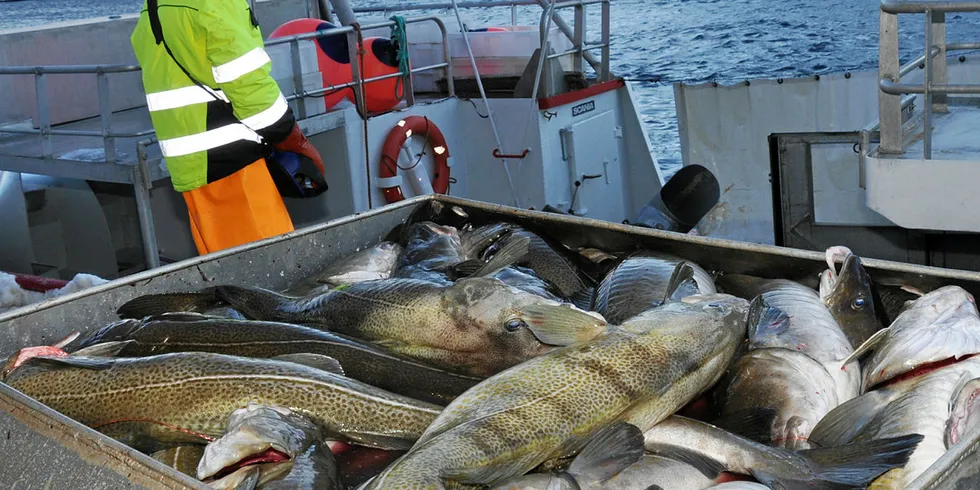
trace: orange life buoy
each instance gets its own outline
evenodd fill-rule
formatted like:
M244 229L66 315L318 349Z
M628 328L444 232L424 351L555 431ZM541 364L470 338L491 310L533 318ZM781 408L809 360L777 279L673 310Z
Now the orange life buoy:
M397 176L398 164L398 158L404 144L411 135L420 135L425 137L432 149L435 168L435 174L432 178L432 186L434 193L445 194L448 190L450 179L450 170L448 164L449 151L444 136L437 126L426 117L418 116L408 116L397 123L389 133L383 146L379 175L379 179L389 179ZM403 200L404 196L400 184L388 187L382 187L387 203L393 203Z

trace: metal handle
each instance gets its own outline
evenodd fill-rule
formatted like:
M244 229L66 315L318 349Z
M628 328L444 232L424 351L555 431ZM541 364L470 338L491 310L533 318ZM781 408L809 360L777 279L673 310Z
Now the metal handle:
M499 148L494 149L492 153L495 158L504 159L522 159L526 157L529 153L529 149L525 149L519 154L505 154L501 153Z

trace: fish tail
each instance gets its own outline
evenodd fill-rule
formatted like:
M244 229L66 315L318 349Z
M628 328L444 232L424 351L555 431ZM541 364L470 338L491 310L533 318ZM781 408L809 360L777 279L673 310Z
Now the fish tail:
M782 331L789 325L789 316L782 310L767 303L764 296L760 294L753 299L750 304L750 309L747 320L750 332L754 332L758 336L771 335Z
M668 282L668 283L662 303L669 303L675 294L684 284L694 280L694 268L686 261L682 261L677 263Z
M881 439L835 447L803 450L797 453L805 459L814 470L814 481L809 488L817 489L828 488L839 488L843 486L851 486L863 488L883 474L893 469L904 467L913 452L924 437L920 434L910 434L903 436ZM790 479L798 478L798 475L790 475Z
M294 299L270 290L254 287L248 287L228 285L214 287L214 294L221 300L240 312L246 317L250 319L269 321L285 321L289 320L281 317L276 313L282 311L285 304L290 302Z
M221 300L215 293L214 288L209 288L196 292L151 294L138 297L131 300L122 305L117 311L119 317L125 319L138 319L173 312L203 312L210 308L221 304Z
M578 308L585 311L592 311L594 306L596 291L596 287L586 287L573 294L567 299Z

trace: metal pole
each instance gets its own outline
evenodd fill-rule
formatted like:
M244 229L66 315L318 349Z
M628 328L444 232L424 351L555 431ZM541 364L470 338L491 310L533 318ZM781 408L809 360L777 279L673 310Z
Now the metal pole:
M137 145L138 164L134 168L134 174L133 183L140 228L143 245L144 259L148 269L160 267L159 254L156 241L154 221L152 213L149 190L152 186L149 177L149 172L147 168L147 157L145 148L146 142L141 140Z
M553 14L553 21L562 33L563 32L570 41L574 41L574 31L562 17L561 17L556 10ZM597 73L601 71L601 62L590 52L586 50L583 54L585 59L593 68ZM549 0L537 0L538 4L543 8L548 8L550 4Z
M580 73L584 72L583 63L584 44L586 38L585 5L576 5L574 8L574 16L575 38L573 43L577 52L574 57L573 66L573 72Z
M932 12L932 43L938 51L938 53L933 61L931 75L933 83L941 85L947 83L947 59L946 59L948 48L946 40L946 14L942 12ZM937 94L933 94L933 112L944 113L948 112L947 102L949 97L945 94Z
M924 100L925 98L923 124L923 159L931 159L932 115L932 94L931 90L933 63L933 57L929 55L932 49L932 10L926 10L925 17L926 21L925 28L925 42L927 55L925 61Z
M292 74L294 89L294 94L303 94L305 87L303 88L301 60L299 50L299 41L294 39L289 42L292 68ZM299 119L305 119L307 116L305 102L302 96L296 99L296 117Z
M111 131L112 111L110 103L108 76L104 73L100 71L97 75L97 89L99 101L100 117L101 128L103 133L105 159L108 164L116 164L115 140L110 135Z
M879 152L884 153L901 153L903 149L901 113L901 96L888 94L879 89L878 94L879 105L880 139ZM900 79L899 73L900 69L898 47L898 20L897 15L888 13L882 10L880 14L879 53L879 79L899 83Z
M602 31L601 35L602 39L602 48L601 71L600 76L602 81L607 81L611 79L610 60L611 52L610 45L611 41L610 22L611 13L610 10L610 2L607 0L602 3Z
M352 8L347 0L330 0L331 3L341 25L346 26L353 25L356 21L356 17Z
M50 107L47 85L47 74L41 73L35 76L38 125L40 129L43 159L52 157L52 150L50 136L49 132L51 128Z

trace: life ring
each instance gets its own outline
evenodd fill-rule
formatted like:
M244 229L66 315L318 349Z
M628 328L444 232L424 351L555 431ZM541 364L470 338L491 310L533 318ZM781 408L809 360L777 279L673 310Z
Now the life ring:
M431 147L435 166L435 174L432 178L432 187L434 192L440 194L447 194L450 182L450 169L448 163L449 153L444 136L439 128L426 117L418 116L408 116L397 123L389 133L383 146L380 164L379 178L383 181L397 177L398 159L403 146L412 134L424 136ZM386 201L391 204L400 201L405 198L400 185L396 184L392 186L382 186Z

